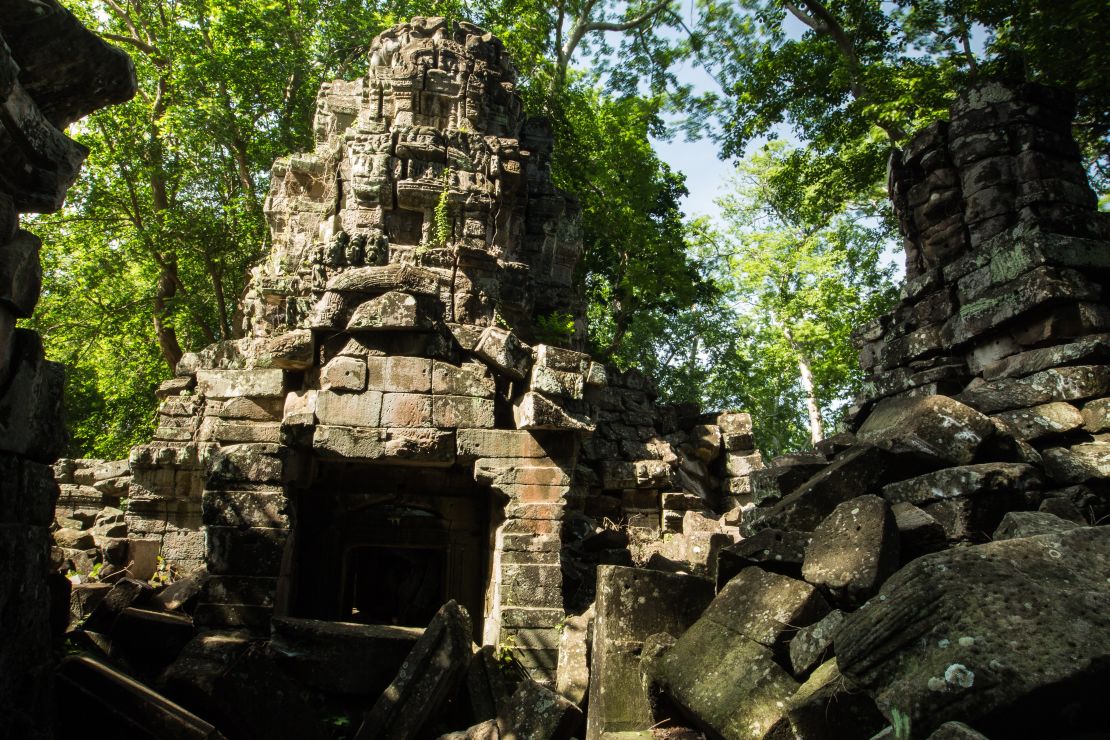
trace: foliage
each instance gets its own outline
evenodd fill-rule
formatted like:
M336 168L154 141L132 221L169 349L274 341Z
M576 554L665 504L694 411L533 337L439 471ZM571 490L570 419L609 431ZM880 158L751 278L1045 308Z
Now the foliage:
M702 279L687 249L686 229L678 200L686 193L682 175L671 170L653 151L648 135L659 125L659 100L633 96L608 96L589 86L571 87L560 97L557 122L558 141L552 173L560 187L580 196L584 250L581 266L588 298L590 339L594 353L624 367L635 365L652 371L656 354L651 340L660 324L675 313L710 297L712 287Z
M550 314L537 316L535 320L535 333L537 340L541 343L563 346L567 345L573 336L575 329L575 318L571 314L554 311Z
M775 0L701 1L699 20L689 50L712 72L722 91L686 101L694 114L686 121L689 129L700 132L709 120L716 120L723 157L740 158L752 143L788 132L803 143L779 173L781 190L791 181L804 184L802 203L828 217L866 196L884 209L881 184L888 152L924 124L944 115L957 90L977 76L993 75L1063 86L1077 93L1079 114L1076 130L1100 188L1105 189L1110 150L1110 64L1104 27L1110 22L1110 6L1097 0L1067 0L1063 2L979 0L900 0L885 4L870 0L802 0L794 4Z
M451 236L451 227L449 203L450 190L449 186L451 169L446 169L443 174L442 181L442 187L433 214L433 232L434 246L441 247L446 246Z
M725 291L733 317L723 334L723 346L705 347L709 377L705 381L706 394L722 406L744 406L757 425L756 439L771 454L807 446L814 428L834 423L846 402L859 390L861 379L851 335L853 329L891 307L895 297L891 266L883 266L884 229L870 225L856 213L847 210L828 221L807 221L803 212L789 208L797 194L776 189L778 170L788 164L792 151L776 141L741 162L732 192L720 201L724 226L716 229L704 221L698 225L699 250ZM807 420L806 404L812 399L820 419ZM803 373L812 374L812 390L807 389Z

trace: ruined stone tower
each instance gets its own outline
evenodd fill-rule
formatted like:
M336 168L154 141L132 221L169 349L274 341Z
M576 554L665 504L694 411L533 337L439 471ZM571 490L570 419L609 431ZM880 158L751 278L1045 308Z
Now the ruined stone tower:
M209 575L194 619L200 625L266 628L271 615L423 626L446 598L465 604L484 643L513 643L520 662L538 674L554 674L559 625L571 600L561 564L569 515L613 518L659 534L665 521L680 536L686 509L704 510L712 526L698 528L697 558L707 563L710 538L722 528L711 508L736 510L743 502L747 475L758 463L746 414L725 415L730 466L725 466L718 421L658 413L651 387L641 376L609 370L583 352L584 312L574 273L581 249L576 201L553 186L548 168L554 141L546 121L524 117L514 84L515 72L498 39L470 24L418 17L375 38L366 76L321 87L314 124L317 148L276 161L267 207L273 247L254 270L241 308L245 339L220 343L182 358L175 378L164 385L155 441L132 450L128 521L131 535L160 541L163 558L182 573L204 567ZM537 317L574 316L578 330L557 345L537 343Z

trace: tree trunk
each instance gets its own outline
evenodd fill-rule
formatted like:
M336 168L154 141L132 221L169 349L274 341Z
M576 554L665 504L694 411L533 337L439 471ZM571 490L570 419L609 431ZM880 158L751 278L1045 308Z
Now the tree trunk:
M799 370L799 378L805 397L810 430L811 442L815 444L824 438L823 424L816 395L812 372L806 355L794 339L792 331L788 326L783 326L783 332L788 342L796 354Z
M167 324L168 308L167 302L173 299L176 294L176 281L172 272L176 267L168 263L163 265L157 284L153 304L153 322L160 349L164 358L169 366L171 373L175 371L183 353L174 328Z

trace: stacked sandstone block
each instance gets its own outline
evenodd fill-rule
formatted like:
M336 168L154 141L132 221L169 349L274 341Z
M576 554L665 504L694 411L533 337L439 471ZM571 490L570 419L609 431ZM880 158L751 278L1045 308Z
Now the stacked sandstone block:
M969 91L953 104L950 122L935 123L913 139L892 162L890 190L906 238L907 278L898 307L859 332L861 365L870 376L860 399L872 401L891 396L960 392L974 378L989 374L987 366L1022 352L1105 331L1110 327L1110 313L1101 290L1109 263L1103 240L1110 234L1105 218L1094 210L1095 202L1069 130L1074 109L1062 93L1031 85L1010 87L988 82Z
M66 443L61 411L63 377L61 366L45 361L41 338L33 331L15 328L16 320L30 317L38 300L42 278L38 238L19 228L19 213L47 213L59 209L88 151L62 133L71 122L107 104L124 101L134 94L135 78L129 59L91 34L55 0L31 3L0 3L0 335L0 608L6 632L0 652L0 725L16 736L40 737L50 732L46 716L49 657L47 571L50 526L57 489L50 467Z
M892 167L891 192L906 236L908 277L899 306L862 332L861 364L872 377L863 394L868 402L894 397L948 394L988 415L1011 435L1042 453L1051 484L1062 488L1102 479L1106 472L1100 435L1107 430L1102 411L1110 394L1110 368L1106 364L1110 318L1104 286L1110 281L1110 219L1098 212L1069 129L1074 111L1066 94L1032 85L1008 86L989 82L967 92L952 105L951 122L934 124L913 139Z

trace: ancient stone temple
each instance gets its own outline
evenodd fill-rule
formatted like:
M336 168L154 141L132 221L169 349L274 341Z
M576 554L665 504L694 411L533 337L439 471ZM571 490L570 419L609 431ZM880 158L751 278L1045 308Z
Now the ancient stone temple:
M127 521L131 536L160 540L163 558L181 574L203 568L209 573L194 618L202 626L267 628L272 615L423 627L445 600L455 599L471 613L478 642L512 645L519 660L538 675L553 676L566 605L590 603L592 568L564 571L563 558L603 517L646 530L665 559L708 563L713 537L732 539L716 511L740 512L749 472L760 465L744 413L708 418L655 408L651 384L636 373L618 373L583 354L583 304L574 273L581 249L576 201L550 182L552 134L544 120L525 117L514 85L515 71L498 39L470 24L417 18L374 39L367 75L322 86L315 116L316 149L276 161L267 206L273 247L254 271L241 309L245 339L217 344L182 359L175 379L164 385L156 439L131 453ZM536 334L539 317L571 315L579 328L556 345ZM596 561L605 543L571 553ZM676 534L663 549L662 526Z
M61 415L63 368L46 360L38 333L15 327L16 320L31 316L39 296L42 276L38 237L20 228L19 214L57 211L88 152L62 133L71 122L100 107L128 99L135 91L134 71L128 58L89 33L72 15L53 0L34 2L0 1L0 629L0 735L7 737L38 737L49 735L51 655L51 604L66 603L69 583L61 576L48 580L49 531L57 489L50 466L64 448L64 426Z

